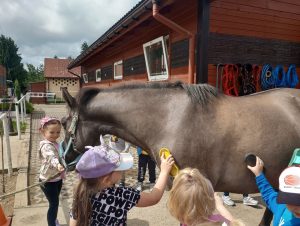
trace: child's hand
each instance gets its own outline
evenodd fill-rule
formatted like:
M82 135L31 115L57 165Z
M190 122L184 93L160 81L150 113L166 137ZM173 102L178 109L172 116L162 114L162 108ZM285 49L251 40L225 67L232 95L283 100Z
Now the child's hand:
M264 165L263 161L258 157L256 157L256 165L253 167L252 167L248 165L247 168L254 173L255 176L258 176L262 173Z
M161 158L161 172L166 172L168 175L171 170L174 163L174 159L172 155L169 155L165 160L164 155L162 155Z
M60 164L58 164L57 167L58 171L61 172L65 170L63 166Z

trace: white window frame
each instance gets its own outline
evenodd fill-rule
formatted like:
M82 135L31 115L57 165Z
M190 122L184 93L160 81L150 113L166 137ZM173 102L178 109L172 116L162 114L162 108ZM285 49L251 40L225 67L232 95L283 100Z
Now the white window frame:
M169 67L167 54L166 43L165 38L162 36L143 44L143 48L146 65L147 73L149 82L150 81L158 81L167 80L169 76ZM161 41L162 45L163 53L163 60L165 61L166 69L166 74L159 74L155 76L150 76L150 71L147 54L146 49L146 47L150 46Z
M123 61L121 60L114 63L114 80L119 80L123 79ZM115 69L117 65L122 65L122 74L120 75L116 75L116 70Z
M87 73L85 73L82 75L84 82L84 83L88 83L88 77Z
M100 82L101 80L101 69L97 69L95 74L95 78L96 82ZM99 71L100 75L98 78L97 74Z

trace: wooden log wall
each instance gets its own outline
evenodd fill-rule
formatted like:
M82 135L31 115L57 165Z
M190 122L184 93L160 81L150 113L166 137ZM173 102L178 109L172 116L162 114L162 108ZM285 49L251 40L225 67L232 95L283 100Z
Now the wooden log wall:
M268 63L274 66L281 64L286 67L290 64L296 64L298 76L300 73L300 1L296 0L219 0L211 2L210 21L209 58L209 83L214 85L216 78L216 65L219 63L248 63L261 65Z

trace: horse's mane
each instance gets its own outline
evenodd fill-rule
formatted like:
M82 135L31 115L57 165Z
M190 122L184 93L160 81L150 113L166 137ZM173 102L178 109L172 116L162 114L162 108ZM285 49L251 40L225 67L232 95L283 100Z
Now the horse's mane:
M202 105L206 105L210 101L218 96L218 90L213 87L207 84L185 84L179 81L172 83L168 82L156 83L130 83L115 87L103 89L97 88L87 88L81 89L77 96L77 101L78 107L85 106L88 102L90 100L100 92L111 92L120 90L120 91L124 90L137 89L181 89L185 90L190 97L191 97L192 101L198 103Z
M182 84L182 86L191 98L193 102L199 103L203 106L207 105L206 104L214 99L219 96L219 93L216 88L208 84Z

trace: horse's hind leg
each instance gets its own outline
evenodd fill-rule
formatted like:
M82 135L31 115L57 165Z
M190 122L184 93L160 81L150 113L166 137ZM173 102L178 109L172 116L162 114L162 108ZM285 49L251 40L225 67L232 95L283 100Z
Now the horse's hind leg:
M259 226L270 226L271 224L271 222L273 218L273 214L270 209L266 207L263 217L260 223L259 222Z

